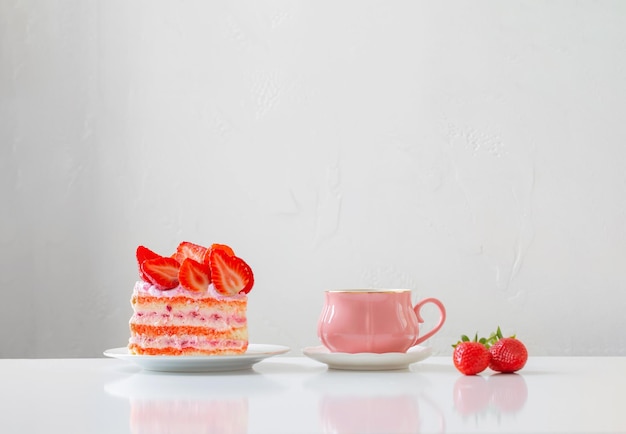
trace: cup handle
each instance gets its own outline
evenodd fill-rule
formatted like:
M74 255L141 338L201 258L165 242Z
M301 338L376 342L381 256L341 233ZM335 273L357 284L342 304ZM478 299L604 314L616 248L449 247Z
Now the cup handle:
M431 303L436 305L440 311L440 316L439 321L435 327L427 333L419 336L413 344L414 346L424 341L434 335L443 325L446 319L446 311L444 306L442 302L435 298L427 298L422 300L413 307L414 311L417 317L419 323L423 323L424 321L420 314L420 311L423 306L428 303Z

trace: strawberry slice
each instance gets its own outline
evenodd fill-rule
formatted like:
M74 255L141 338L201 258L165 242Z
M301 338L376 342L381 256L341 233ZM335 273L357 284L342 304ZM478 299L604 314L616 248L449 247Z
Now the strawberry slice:
M182 263L178 275L180 285L186 289L196 292L206 292L210 281L209 268L204 264L190 258L186 258Z
M190 258L198 262L203 262L204 256L208 249L207 248L187 241L182 241L178 246L176 252L171 256L175 259L181 264L186 258Z
M141 279L147 282L150 282L149 277L142 272L141 265L145 260L152 259L160 257L161 256L149 249L141 245L136 248L136 257L138 265L139 272Z
M219 249L225 251L228 255L229 256L235 256L233 249L229 246L224 244L222 244L215 243L211 245L211 249Z
M136 254L137 259L139 263L143 262L144 260L151 259L161 256L148 248L142 245L141 245L137 247Z
M205 253L203 261L205 264L209 265L209 258L211 250L218 250L216 249L223 250L229 256L235 256L233 249L229 246L224 244L213 243L211 246Z
M178 273L180 266L178 262L173 258L160 256L155 258L145 260L141 265L141 270L148 278L148 282L154 284L158 289L165 290L177 287L179 283L178 277Z
M218 249L210 249L209 258L209 263L211 278L217 292L223 295L234 295L240 293L249 293L254 283L254 279L252 271L248 264L241 258L234 256L230 256L225 250L217 248Z

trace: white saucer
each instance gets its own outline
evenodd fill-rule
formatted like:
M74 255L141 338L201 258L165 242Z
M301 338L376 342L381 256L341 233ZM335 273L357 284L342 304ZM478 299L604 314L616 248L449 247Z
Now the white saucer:
M315 360L327 364L331 369L354 370L391 370L406 369L409 365L423 360L429 357L432 353L432 348L418 345L410 348L406 353L384 353L380 354L372 353L333 353L324 346L307 347L302 350L303 354Z
M158 356L130 354L125 346L104 351L105 356L132 362L145 370L168 372L222 372L249 369L255 364L267 358L288 352L290 348L285 346L264 344L249 344L247 351L243 354L237 355L193 356Z

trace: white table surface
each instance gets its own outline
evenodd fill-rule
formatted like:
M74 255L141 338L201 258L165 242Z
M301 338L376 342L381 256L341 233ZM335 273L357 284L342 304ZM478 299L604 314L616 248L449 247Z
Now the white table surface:
M499 432L568 432L626 432L626 357L581 358L532 357L520 374L498 375L486 370L481 376L467 377L456 372L449 357L432 357L400 371L368 372L330 370L323 364L304 357L279 356L259 362L251 370L228 373L200 374L174 374L143 371L128 362L112 359L0 359L0 432L13 433L262 433L336 433Z

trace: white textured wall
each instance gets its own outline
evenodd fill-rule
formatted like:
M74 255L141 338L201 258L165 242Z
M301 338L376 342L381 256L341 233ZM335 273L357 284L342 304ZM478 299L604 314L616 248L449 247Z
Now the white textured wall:
M316 343L315 328L324 289L335 287L411 287L417 297L438 296L448 307L449 321L431 343L444 355L461 333L488 332L498 324L525 340L532 354L626 354L626 50L626 2L617 1L450 2L346 1L247 1L0 1L0 357L98 356L104 349L127 344L130 293L137 275L133 252L139 243L166 254L181 240L229 243L254 267L257 283L250 297L250 329L252 342L286 344L295 350Z

